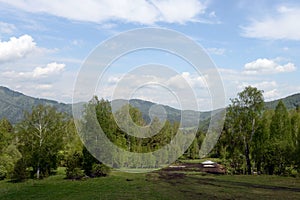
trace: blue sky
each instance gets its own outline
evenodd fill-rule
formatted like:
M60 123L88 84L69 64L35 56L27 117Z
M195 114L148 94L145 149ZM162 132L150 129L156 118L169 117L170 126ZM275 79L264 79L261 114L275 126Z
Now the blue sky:
M217 67L222 78L227 99L232 98L247 85L252 85L264 91L265 100L271 100L300 92L299 68L300 64L300 22L300 2L295 0L230 0L226 1L212 0L162 0L132 1L126 0L114 1L104 0L100 1L92 0L81 1L77 0L47 1L0 0L0 84L31 96L47 98L69 103L72 99L76 77L84 60L98 44L115 35L135 28L158 27L174 30L179 32L194 40L205 49ZM173 66L179 74L195 87L202 85L206 74L200 77L186 64L179 59L162 52L140 51L124 57L107 71L105 89L98 91L98 95L108 99L112 98L111 92L123 75L138 64L156 63L163 60L162 64ZM164 98L163 92L156 89L151 92L147 90L136 93L132 96L171 105L176 107L176 103L170 103L169 99ZM197 97L198 104L203 104L202 110L210 109L208 92L201 92Z

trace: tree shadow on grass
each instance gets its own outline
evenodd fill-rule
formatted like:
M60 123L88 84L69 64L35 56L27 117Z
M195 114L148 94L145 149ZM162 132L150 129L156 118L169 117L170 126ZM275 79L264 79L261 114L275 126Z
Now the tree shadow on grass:
M285 191L300 192L300 188L296 188L280 186L276 186L260 184L250 183L243 182L239 182L228 180L210 179L206 178L204 179L197 177L188 177L195 180L198 182L198 183L210 185L218 187L228 187L232 186L232 187L236 186L239 187L243 187L259 189L264 189L273 190L280 191L278 190Z

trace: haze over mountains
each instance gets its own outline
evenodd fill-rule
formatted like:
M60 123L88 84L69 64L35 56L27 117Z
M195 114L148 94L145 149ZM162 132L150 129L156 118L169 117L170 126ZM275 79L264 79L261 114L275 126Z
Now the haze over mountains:
M72 105L70 104L60 103L56 101L45 99L36 98L25 95L19 92L14 91L8 88L0 86L0 119L4 117L14 124L22 120L24 115L24 111L30 111L32 107L39 104L48 105L56 107L60 111L72 115ZM288 109L293 109L300 105L300 93L283 98L274 101L266 102L265 105L266 109L274 109L276 106L279 100L282 100ZM146 122L150 122L149 110L155 105L158 105L152 102L147 101L138 99L133 99L128 101L133 107L137 108L141 111ZM166 112L166 118L172 122L176 121L180 121L181 111L166 105L159 105L163 107ZM211 112L187 111L190 112L194 112L195 116L200 116L200 121L207 121L210 117ZM114 104L115 103L122 105L127 102L127 100L114 100Z

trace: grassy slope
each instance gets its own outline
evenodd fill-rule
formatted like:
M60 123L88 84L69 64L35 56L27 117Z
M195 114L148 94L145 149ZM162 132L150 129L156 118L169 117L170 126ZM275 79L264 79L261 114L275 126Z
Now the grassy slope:
M68 199L72 200L81 199L300 199L300 179L283 177L269 176L224 176L204 175L197 173L188 173L183 176L178 176L181 174L168 173L160 174L156 173L144 174L130 174L119 172L114 172L108 177L78 181L63 180L64 174L60 171L59 174L43 180L30 180L23 183L12 183L5 181L0 182L0 200L13 199ZM130 178L130 181L125 180Z

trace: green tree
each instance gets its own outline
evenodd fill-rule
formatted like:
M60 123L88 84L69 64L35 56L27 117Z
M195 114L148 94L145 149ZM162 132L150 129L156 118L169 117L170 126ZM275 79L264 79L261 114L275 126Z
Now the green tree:
M297 160L299 160L299 153L298 148L299 150L300 132L300 109L298 108L291 112L291 129L292 145L295 151L292 157L293 159L293 163L297 165L298 164Z
M63 144L64 142L63 148L60 152L59 150L59 155L61 163L60 164L61 166L65 166L67 160L69 160L71 156L79 152L82 152L83 146L82 142L77 132L73 119L71 119L66 122L66 126L65 133L63 136Z
M10 144L12 137L12 130L13 128L9 121L6 119L4 118L0 120L0 155L1 155L6 147Z
M69 155L68 156L66 160L66 178L69 179L81 179L84 175L84 174L81 169L82 165L82 153L80 152L74 152L73 154Z
M252 156L256 166L257 172L261 172L264 167L266 160L267 154L266 156L267 147L269 143L270 133L270 126L274 112L273 110L268 110L264 111L263 115L260 121L259 120L259 125L258 129L254 135L253 134L252 149Z
M21 157L21 155L16 146L16 141L14 136L13 127L7 119L4 118L0 120L0 179L3 179L7 177L11 177L11 176L13 172L14 166Z
M88 148L84 147L83 148L82 152L83 160L82 164L84 172L87 176L91 176L92 172L92 168L94 164L101 164L101 162L96 159L87 149Z
M268 148L269 148L268 154L273 156L269 160L268 170L270 174L276 173L277 174L282 174L285 172L285 168L290 164L293 150L293 145L291 131L291 124L289 114L283 102L279 101L278 105L276 107L275 112L272 118L272 121L270 125L270 136Z
M238 97L234 99L231 99L231 103L227 111L227 120L229 133L233 135L233 139L238 140L234 143L238 144L237 148L240 148L244 155L246 163L247 169L247 173L251 175L251 143L254 135L258 129L259 125L259 119L260 119L264 104L264 100L263 98L262 91L248 85L242 92L238 93Z
M35 107L34 106L31 113L26 112L23 120L17 127L17 131L19 143L18 147L29 168L32 167L37 178L38 178L50 175L51 169L55 169L57 167L58 159L58 152L63 149L63 137L66 131L66 122L67 118L64 114L60 113L53 107L47 106L39 105Z
M195 138L191 145L188 149L189 157L192 159L196 159L199 155L199 149L198 140L199 139Z

